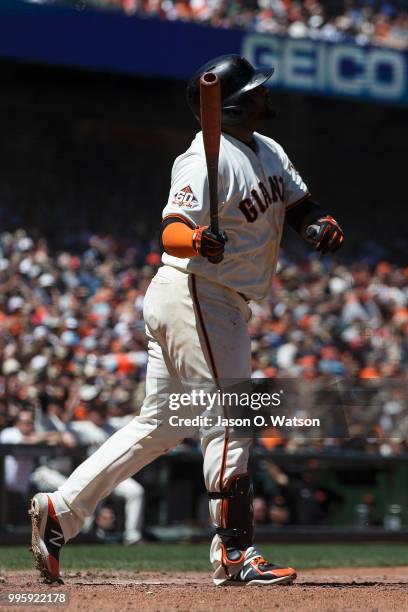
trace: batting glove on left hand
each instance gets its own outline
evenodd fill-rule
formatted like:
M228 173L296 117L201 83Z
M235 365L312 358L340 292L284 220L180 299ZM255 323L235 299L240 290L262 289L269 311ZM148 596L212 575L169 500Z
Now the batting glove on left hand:
M330 215L326 215L307 227L305 232L307 239L315 244L316 250L321 252L322 254L333 253L341 247L344 241L344 233L337 221Z
M212 263L219 263L222 261L225 248L225 244L228 240L226 233L222 231L218 232L214 232L207 226L200 226L195 231L193 235L193 248L196 250L197 254L207 258Z

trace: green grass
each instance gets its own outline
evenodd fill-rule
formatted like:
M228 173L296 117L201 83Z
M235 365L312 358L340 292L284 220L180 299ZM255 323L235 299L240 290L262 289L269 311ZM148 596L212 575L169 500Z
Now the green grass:
M209 546L200 544L193 545L183 544L147 544L134 547L126 547L114 545L98 546L68 545L61 554L62 567L66 570L75 570L98 569L104 570L181 571L185 570L210 571L208 558ZM358 543L354 544L268 544L258 546L263 554L273 562L294 565L298 570L323 567L394 566L408 565L408 548L406 544ZM26 547L0 546L0 569L6 570L27 569L32 567L32 557Z

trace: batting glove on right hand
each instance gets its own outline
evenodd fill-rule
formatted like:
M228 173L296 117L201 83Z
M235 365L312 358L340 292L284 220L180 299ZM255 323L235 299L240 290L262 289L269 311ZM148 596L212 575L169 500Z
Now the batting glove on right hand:
M193 247L197 254L207 258L210 263L220 263L223 259L223 254L225 249L225 245L228 240L226 233L222 231L215 233L207 226L199 226L193 234Z
M344 233L337 221L330 215L327 215L319 219L311 225L306 228L306 238L315 245L316 250L321 252L322 254L333 253L341 247L344 241Z

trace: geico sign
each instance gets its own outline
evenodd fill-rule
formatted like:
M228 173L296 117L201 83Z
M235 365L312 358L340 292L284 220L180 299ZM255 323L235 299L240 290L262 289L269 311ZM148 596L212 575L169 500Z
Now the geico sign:
M291 88L327 92L393 100L400 99L404 94L406 86L406 61L403 54L389 49L377 48L362 48L350 45L322 43L306 40L298 40L286 38L277 38L265 35L254 34L244 37L242 53L257 66L275 66L275 72L270 82Z

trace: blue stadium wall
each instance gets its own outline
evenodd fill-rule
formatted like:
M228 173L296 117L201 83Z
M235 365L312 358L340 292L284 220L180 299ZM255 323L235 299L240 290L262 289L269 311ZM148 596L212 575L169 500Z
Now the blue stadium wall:
M155 76L184 79L210 57L233 52L242 53L259 66L275 66L276 70L270 85L277 89L404 105L408 105L408 54L390 49L368 47L364 48L351 44L335 44L267 35L234 30L214 29L196 24L129 17L120 13L29 4L15 0L2 0L0 7L0 57L122 73L144 76ZM78 3L77 7L83 7L86 3Z

